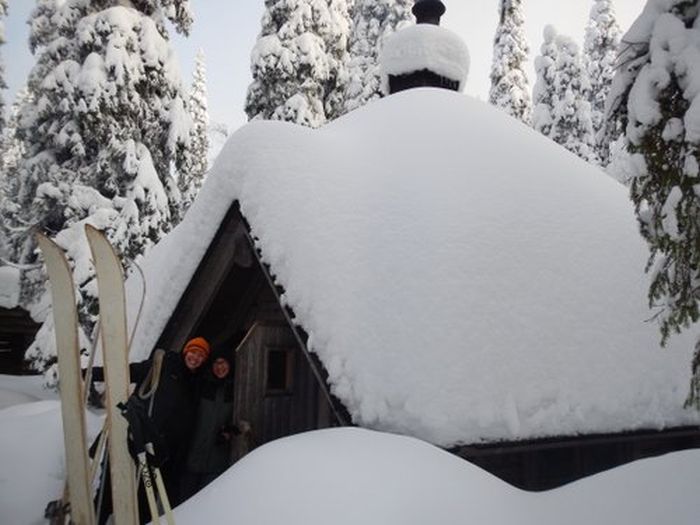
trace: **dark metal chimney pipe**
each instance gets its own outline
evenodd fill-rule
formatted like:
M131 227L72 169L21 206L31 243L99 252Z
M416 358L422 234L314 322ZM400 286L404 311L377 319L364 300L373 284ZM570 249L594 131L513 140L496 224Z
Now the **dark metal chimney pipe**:
M427 24L440 25L440 19L446 10L445 6L441 0L416 0L412 10L418 24Z

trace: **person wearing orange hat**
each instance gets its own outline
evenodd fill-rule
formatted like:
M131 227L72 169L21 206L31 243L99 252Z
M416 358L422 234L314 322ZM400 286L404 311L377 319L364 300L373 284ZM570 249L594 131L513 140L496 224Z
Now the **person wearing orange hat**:
M139 406L149 419L151 428L156 432L153 441L156 448L156 457L152 459L160 465L161 474L172 506L176 506L183 501L180 493L181 477L194 426L200 381L200 372L210 356L210 344L204 337L196 337L187 341L181 352L168 351L157 349L148 360L129 365L131 381L137 385L129 401ZM105 523L111 512L111 499L109 490L105 490L103 508L99 509L98 524ZM140 489L139 499L140 515L142 519L148 519L149 515L145 500L145 496ZM92 369L94 381L103 381L104 376L103 369L96 367Z
M210 355L210 346L207 340L202 337L197 337L189 340L185 345L183 352L183 359L188 369L192 370L196 370L204 364Z

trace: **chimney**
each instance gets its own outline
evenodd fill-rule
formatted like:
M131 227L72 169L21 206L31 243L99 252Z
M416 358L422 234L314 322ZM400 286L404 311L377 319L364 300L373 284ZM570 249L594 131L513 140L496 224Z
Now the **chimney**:
M391 35L386 40L380 56L380 67L382 79L382 89L385 94L391 94L408 89L419 87L433 87L462 92L467 77L469 66L469 54L465 44L459 36L450 31L439 26L440 19L447 9L441 0L416 0L412 10L418 25L405 28Z
M430 24L439 26L441 17L445 13L446 9L442 1L438 0L417 0L412 8L412 12L416 19L417 24Z

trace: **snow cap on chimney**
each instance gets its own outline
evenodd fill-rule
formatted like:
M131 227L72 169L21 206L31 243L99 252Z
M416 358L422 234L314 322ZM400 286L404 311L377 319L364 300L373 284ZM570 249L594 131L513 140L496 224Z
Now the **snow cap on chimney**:
M436 87L459 91L463 91L468 75L470 60L467 47L461 38L453 32L439 26L440 18L446 10L442 0L416 0L412 11L417 19L417 25L404 28L387 37L380 55L380 68L382 91L386 95L414 87Z

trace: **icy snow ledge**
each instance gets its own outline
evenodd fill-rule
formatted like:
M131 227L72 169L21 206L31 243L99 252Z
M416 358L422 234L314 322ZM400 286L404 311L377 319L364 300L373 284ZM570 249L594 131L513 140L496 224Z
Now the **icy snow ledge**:
M13 309L18 305L20 289L20 272L18 269L8 266L0 266L0 307L2 308Z
M180 525L207 523L232 523L238 525L327 525L424 525L430 523L445 525L481 524L496 525L562 525L619 524L656 525L670 521L675 525L697 525L700 508L697 487L700 482L700 450L685 451L627 465L545 493L529 493L516 489L469 463L415 439L355 429L334 429L298 435L271 443L252 452L202 491L176 509L176 522Z
M468 76L470 61L468 49L466 45L458 35L444 28L428 24L419 24L402 29L392 34L386 38L380 57L380 69L382 89L385 94L389 94L389 75L402 75L427 69L439 75L459 82L459 91L463 90Z

